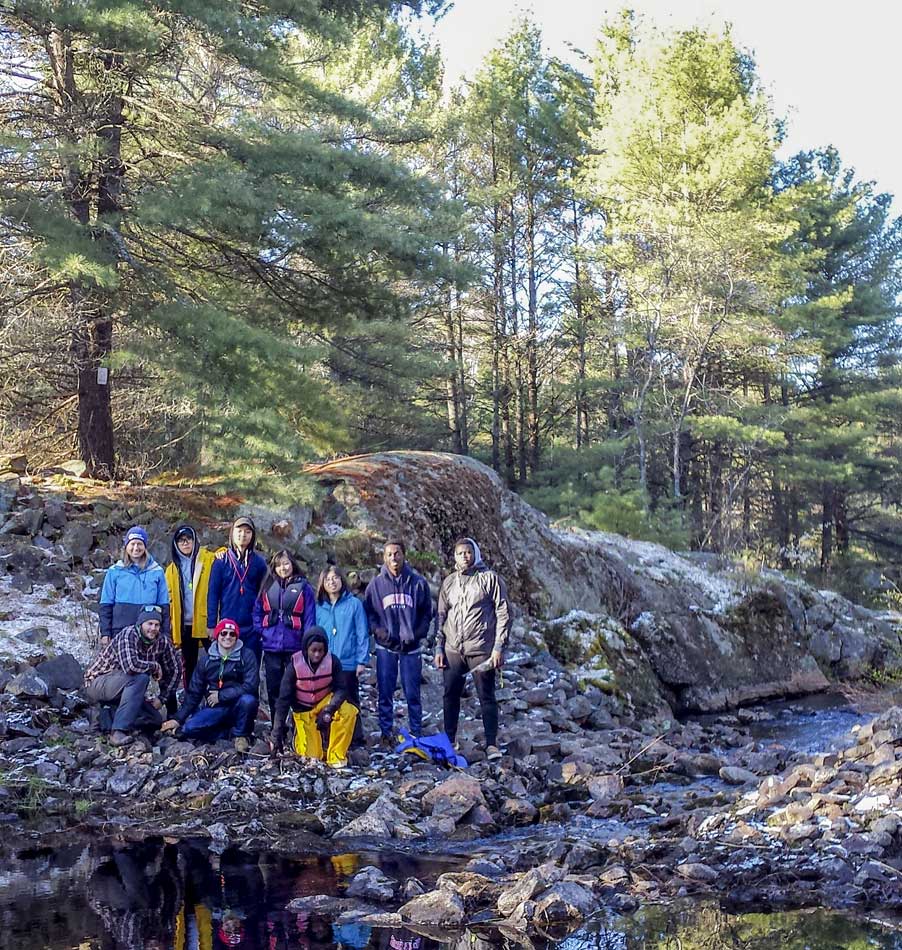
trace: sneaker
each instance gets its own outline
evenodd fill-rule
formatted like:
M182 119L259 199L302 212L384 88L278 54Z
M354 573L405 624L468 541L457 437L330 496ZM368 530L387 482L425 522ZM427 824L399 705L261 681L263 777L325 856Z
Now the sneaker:
M122 747L129 744L133 741L133 737L129 734L115 729L111 734L109 740L111 745L115 747Z
M486 757L488 761L496 761L502 758L502 752L496 745L488 745L486 748Z
M235 737L234 743L234 747L237 752L242 753L248 752L250 745L248 738L244 736Z
M327 763L329 768L337 770L342 770L348 768L348 759L342 759L331 763Z

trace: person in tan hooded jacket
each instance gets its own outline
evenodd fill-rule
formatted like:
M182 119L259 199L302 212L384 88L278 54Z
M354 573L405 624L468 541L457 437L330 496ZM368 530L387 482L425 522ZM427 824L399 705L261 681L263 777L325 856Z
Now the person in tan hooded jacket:
M498 715L495 694L495 673L503 665L503 652L509 636L510 614L506 588L503 580L483 563L478 545L472 538L460 538L454 547L455 569L443 582L438 599L435 666L443 670L444 691L443 702L444 730L453 744L456 738L461 698L467 674L472 674L479 699L485 734L486 754L489 760L500 759L501 753L497 746Z

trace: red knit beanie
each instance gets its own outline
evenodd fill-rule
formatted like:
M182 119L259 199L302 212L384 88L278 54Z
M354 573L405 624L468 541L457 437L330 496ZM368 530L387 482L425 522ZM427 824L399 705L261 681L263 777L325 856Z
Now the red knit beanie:
M234 632L236 636L240 636L240 630L238 625L233 619L223 618L214 629L212 636L215 641L219 636L224 630L230 630Z

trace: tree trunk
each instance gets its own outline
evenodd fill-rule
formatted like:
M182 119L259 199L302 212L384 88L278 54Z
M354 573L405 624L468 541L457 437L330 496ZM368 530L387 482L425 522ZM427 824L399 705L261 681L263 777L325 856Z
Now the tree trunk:
M492 350L492 424L491 428L492 448L492 469L501 474L501 364L500 360L501 330L503 323L503 262L501 248L501 211L498 201L493 203L492 214L493 260L493 299ZM493 117L491 132L491 172L493 185L497 185L498 178L496 146Z
M511 322L510 329L515 348L514 361L517 407L517 431L516 435L518 475L510 484L522 484L527 478L527 418L526 389L521 348L519 338L518 263L516 236L516 216L513 196L508 203L511 227L509 241L509 268L511 304Z
M107 366L112 347L112 320L78 288L71 288L70 293L70 309L73 325L70 353L77 375L78 419L78 445L80 458L86 464L91 477L106 480L112 478L114 473L114 446L110 394L107 375Z
M580 221L576 198L571 198L571 204L573 215L574 296L574 304L576 320L577 376L575 399L575 446L578 450L587 440L587 425L586 388L586 368L587 364L586 351L587 328L585 322L580 254Z
M55 108L61 119L79 140L73 140L73 155L67 168L69 208L75 220L85 229L91 224L92 181L96 181L96 220L99 227L92 236L115 260L118 255L108 230L117 231L120 224L125 168L121 156L124 99L121 93L125 79L121 54L107 53L101 64L104 72L99 95L106 100L93 128L84 129L84 118L80 110L81 96L75 82L74 59L70 35L54 30L48 41ZM78 452L92 477L109 480L114 474L115 451L109 379L109 365L113 336L112 301L93 287L74 280L70 283L68 304L71 317L70 356L77 380L78 427L77 432ZM94 176L81 165L84 139L94 136Z
M458 414L460 432L461 450L463 454L469 454L469 429L467 395L467 384L466 369L464 359L464 332L463 303L460 287L455 285L455 306L454 311L456 319L456 347L458 378ZM455 257L457 260L459 253L459 248L455 248Z
M849 548L849 533L847 507L847 493L839 488L833 491L834 503L833 507L836 550L839 555L847 555Z
M539 411L538 391L539 387L538 366L538 316L535 235L536 228L535 197L530 186L527 207L527 251L528 319L526 344L527 348L528 432L528 468L533 471L537 468L540 454ZM523 475L524 481L526 476L524 471Z
M826 573L831 572L833 559L833 548L834 496L831 485L824 483L822 490L821 546L820 565L822 571Z

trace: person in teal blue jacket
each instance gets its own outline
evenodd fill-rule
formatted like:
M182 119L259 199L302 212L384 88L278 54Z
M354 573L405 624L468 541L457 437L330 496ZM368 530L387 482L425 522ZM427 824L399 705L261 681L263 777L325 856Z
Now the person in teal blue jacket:
M347 699L360 710L359 676L368 668L370 651L369 627L363 603L350 592L344 573L335 565L328 567L320 573L316 589L316 622L327 634L329 651L340 660ZM360 713L356 719L353 745L364 745L364 739Z
M105 646L119 631L134 624L143 606L156 605L161 608L161 633L170 636L170 600L164 569L148 552L148 534L142 526L134 526L126 533L121 559L106 572L100 598L100 624L101 644Z

